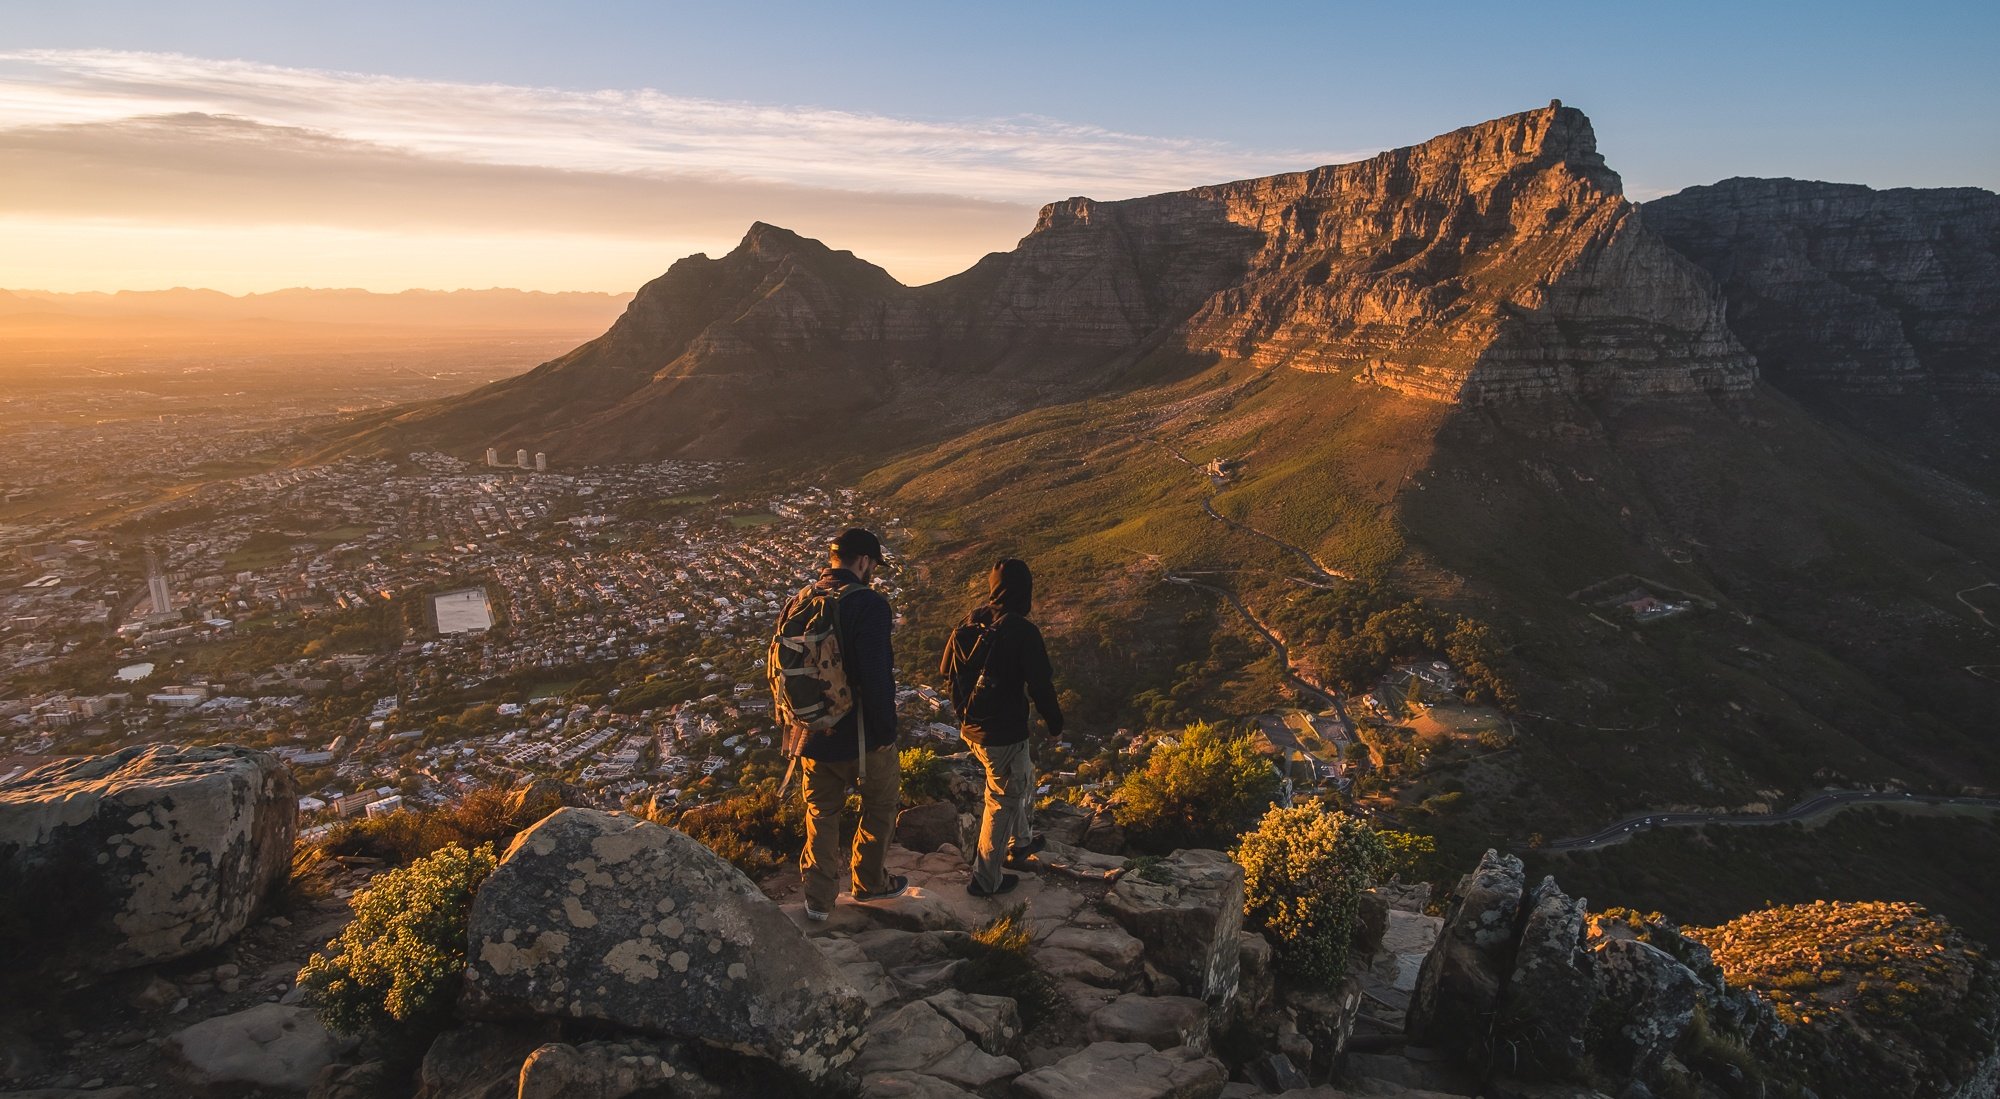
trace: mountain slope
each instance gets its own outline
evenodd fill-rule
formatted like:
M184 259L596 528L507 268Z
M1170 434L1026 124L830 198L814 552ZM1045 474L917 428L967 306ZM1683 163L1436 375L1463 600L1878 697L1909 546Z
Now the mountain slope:
M1773 384L1874 438L1992 488L2000 488L2000 195L1974 188L1874 190L1861 186L1782 179L1736 179L1685 191L1645 204L1647 224L1718 279L1729 301L1729 325L1756 354Z

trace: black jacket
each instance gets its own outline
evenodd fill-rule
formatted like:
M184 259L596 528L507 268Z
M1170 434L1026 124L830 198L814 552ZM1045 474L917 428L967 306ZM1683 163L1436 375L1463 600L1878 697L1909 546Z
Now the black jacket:
M857 706L831 729L807 737L802 755L812 760L837 761L856 759L858 754L856 723L857 713L865 718L867 742L871 750L895 744L898 738L895 705L894 660L892 642L893 612L885 596L869 587L843 596L839 608L839 627L843 665ZM824 569L820 578L844 585L860 583L859 578L845 569Z
M992 594L988 604L975 610L967 619L971 624L993 627L979 656L988 686L976 692L965 713L960 713L962 737L971 744L998 747L1020 743L1028 739L1030 728L1028 705L1031 698L1053 737L1060 738L1065 723L1053 688L1051 663L1040 631L1027 616L1032 608L1032 579L1025 564L1011 558L996 565L992 575Z
M1029 700L1042 717L1052 737L1060 737L1065 723L1053 688L1051 663L1040 630L1024 616L1001 614L987 643L991 647L990 662L986 663L987 688L977 692L966 713L961 714L961 735L967 742L995 748L1027 741L1030 731Z

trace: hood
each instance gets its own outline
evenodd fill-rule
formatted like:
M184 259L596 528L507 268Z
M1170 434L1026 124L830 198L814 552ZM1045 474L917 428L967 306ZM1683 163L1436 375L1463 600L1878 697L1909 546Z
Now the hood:
M1006 558L995 564L989 578L990 587L989 604L1005 613L1027 616L1032 612L1033 583L1030 571L1025 562L1014 558Z

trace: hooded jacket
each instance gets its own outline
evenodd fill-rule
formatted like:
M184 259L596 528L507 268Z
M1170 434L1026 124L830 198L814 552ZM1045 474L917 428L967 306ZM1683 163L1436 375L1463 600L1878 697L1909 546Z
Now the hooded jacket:
M968 743L996 747L1020 743L1028 739L1030 729L1029 706L1030 699L1048 727L1050 737L1060 737L1065 724L1052 683L1052 667L1041 632L1028 617L1032 611L1033 583L1027 564L1011 557L996 564L989 577L989 601L969 614L968 623L992 627L985 643L986 652L981 655L988 687L977 692L966 713L961 713L961 734Z

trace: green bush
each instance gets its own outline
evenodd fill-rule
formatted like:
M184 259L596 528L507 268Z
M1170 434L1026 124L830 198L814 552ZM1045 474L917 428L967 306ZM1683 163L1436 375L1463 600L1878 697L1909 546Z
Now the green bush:
M1127 776L1118 787L1115 816L1139 847L1163 851L1176 847L1226 847L1270 806L1280 787L1274 764L1258 752L1252 737L1228 734L1205 722L1187 726L1177 743L1159 745L1152 752L1144 768Z
M1272 938L1284 972L1314 984L1333 983L1344 974L1361 892L1368 888L1390 859L1388 848L1367 824L1342 812L1328 812L1315 801L1290 808L1272 808L1243 840L1233 857L1245 868L1245 917Z
M948 794L948 768L931 746L921 745L901 750L899 754L901 777L901 799L904 806L942 801Z
M344 1034L374 1036L395 1047L421 1048L446 1024L467 960L468 919L474 892L498 865L491 843L470 850L451 843L403 867L385 872L350 900L355 919L327 946L330 953L315 953L298 975L308 1003L328 1029Z

